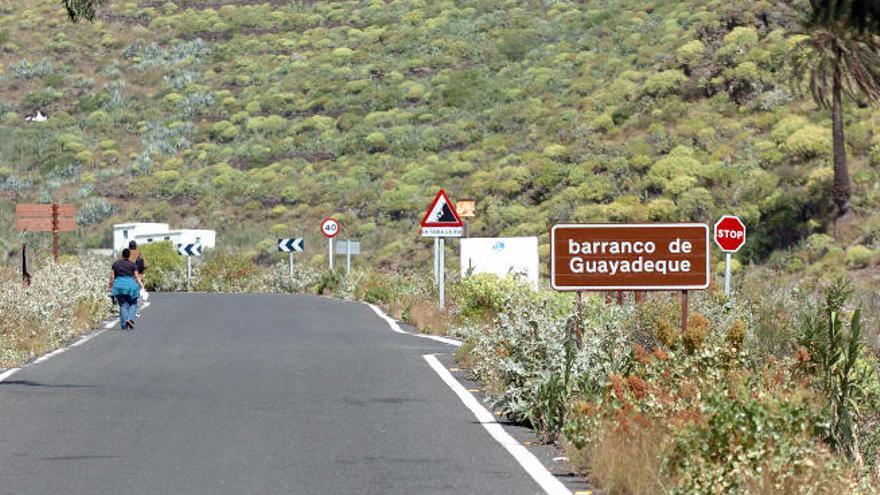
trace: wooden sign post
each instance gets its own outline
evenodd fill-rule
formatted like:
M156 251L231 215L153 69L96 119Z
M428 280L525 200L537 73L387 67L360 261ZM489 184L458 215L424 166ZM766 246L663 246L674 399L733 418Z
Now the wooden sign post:
M623 291L636 291L636 300L640 300L639 291L681 291L682 329L687 328L688 290L703 290L709 287L709 227L704 224L581 224L577 225L556 225L551 230L551 285L557 291L591 291L606 292L606 302L611 303L616 292L619 305L623 302Z
M41 232L53 232L53 255L56 262L58 261L60 248L60 233L76 230L75 213L75 207L71 204L17 204L16 209L16 229L20 231Z
M27 244L23 242L22 246L21 257L22 280L25 287L29 287L31 284L31 276L29 268L28 258L27 251Z

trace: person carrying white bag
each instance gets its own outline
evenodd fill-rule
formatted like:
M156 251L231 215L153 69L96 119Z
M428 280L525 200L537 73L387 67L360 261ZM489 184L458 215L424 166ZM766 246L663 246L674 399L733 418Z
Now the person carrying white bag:
M137 241L132 240L129 244L130 255L129 259L135 263L137 269L137 273L140 275L142 280L145 280L144 275L145 272L148 267L148 264L142 253L138 251ZM143 289L138 300L137 315L140 316L141 311L145 303L147 303L149 298L149 294L146 289Z

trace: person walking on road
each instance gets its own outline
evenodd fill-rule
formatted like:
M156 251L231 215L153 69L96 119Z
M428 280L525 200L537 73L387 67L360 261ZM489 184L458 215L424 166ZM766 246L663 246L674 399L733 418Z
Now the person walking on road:
M138 246L136 241L133 240L129 242L129 248L130 254L128 259L135 263L137 268L137 272L143 277L145 271L148 265L148 264L142 253L138 250Z
M136 317L137 303L140 296L140 292L143 288L143 279L137 269L136 263L130 260L130 249L123 249L121 258L112 264L109 287L111 291L111 296L120 307L120 326L122 330L134 328Z
M141 276L141 285L143 289L137 303L136 308L137 316L139 317L142 309L148 298L148 293L145 288L145 271L148 265L148 264L142 253L138 250L138 246L136 240L131 240L129 244L129 249L130 253L128 259L135 263L137 273Z

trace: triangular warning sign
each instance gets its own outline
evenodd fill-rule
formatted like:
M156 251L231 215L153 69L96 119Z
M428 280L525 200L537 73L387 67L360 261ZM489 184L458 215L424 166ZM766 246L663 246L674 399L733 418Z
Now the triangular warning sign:
M463 223L451 201L449 199L444 190L440 190L422 220L421 227L462 227Z

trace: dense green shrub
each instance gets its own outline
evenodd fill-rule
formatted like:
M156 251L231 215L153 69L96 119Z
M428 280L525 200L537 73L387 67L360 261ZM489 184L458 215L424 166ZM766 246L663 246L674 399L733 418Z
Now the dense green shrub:
M179 255L174 245L169 241L150 243L139 246L139 250L149 265L144 275L146 288L151 291L164 291L174 290L178 288L171 282L179 277L186 269L186 263L183 257Z
M364 295L364 300L369 303L374 304L384 304L389 303L393 295L391 290L387 287L376 286L378 287L371 287L367 289Z
M643 91L647 94L653 96L663 96L672 93L677 92L682 84L687 81L687 77L679 70L667 70L649 76L645 81L643 87Z
M864 268L870 265L875 257L875 252L868 247L861 245L857 245L851 247L846 250L846 261L847 265L853 268Z
M222 253L215 253L200 265L194 288L198 291L209 292L255 292L259 290L260 272L256 265L245 256Z
M456 287L455 299L460 313L464 319L485 320L491 320L497 312L501 310L510 293L516 290L519 283L514 276L504 278L500 278L492 274L477 274L465 278Z
M782 145L783 150L801 159L807 159L829 155L831 150L831 134L829 130L824 128L812 125L806 125L789 136Z

